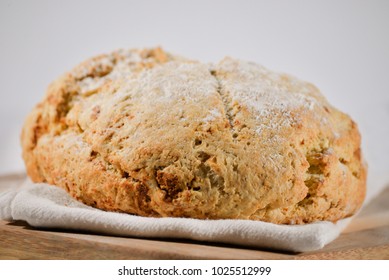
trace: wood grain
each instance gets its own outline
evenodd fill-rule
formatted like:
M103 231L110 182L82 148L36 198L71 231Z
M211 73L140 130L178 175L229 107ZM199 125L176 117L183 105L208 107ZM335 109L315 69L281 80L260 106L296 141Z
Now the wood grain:
M343 234L336 240L320 250L312 252L298 254L246 248L237 246L184 240L146 239L106 236L82 232L36 229L20 221L12 222L0 221L0 259L389 259L389 187L383 193L369 204L352 222ZM7 186L17 186L25 177L14 175L1 180L0 191Z

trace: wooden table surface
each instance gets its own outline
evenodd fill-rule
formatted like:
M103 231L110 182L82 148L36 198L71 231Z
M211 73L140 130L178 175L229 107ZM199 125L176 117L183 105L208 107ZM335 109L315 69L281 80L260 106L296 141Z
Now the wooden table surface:
M260 250L231 245L183 240L159 239L147 239L107 236L95 234L62 230L49 230L34 229L24 222L18 221L12 222L0 221L0 259L389 259L389 187L384 192L367 205L342 234L337 239L320 250L306 253L294 253L266 250ZM5 188L17 186L24 179L24 175L12 175L0 178L0 191Z

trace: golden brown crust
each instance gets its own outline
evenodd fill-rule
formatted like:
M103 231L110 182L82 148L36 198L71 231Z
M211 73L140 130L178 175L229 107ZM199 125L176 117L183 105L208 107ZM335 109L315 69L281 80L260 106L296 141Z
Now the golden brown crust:
M284 74L277 74L255 64L227 58L214 65L206 65L171 55L158 48L149 50L118 51L90 59L55 81L49 88L45 98L33 111L27 119L22 132L23 155L29 176L36 182L47 182L64 188L73 196L87 204L101 209L157 217L188 217L204 219L248 219L287 224L300 224L323 220L335 221L354 214L364 201L366 180L366 169L362 162L360 147L360 137L356 124L346 115L333 108L313 85Z

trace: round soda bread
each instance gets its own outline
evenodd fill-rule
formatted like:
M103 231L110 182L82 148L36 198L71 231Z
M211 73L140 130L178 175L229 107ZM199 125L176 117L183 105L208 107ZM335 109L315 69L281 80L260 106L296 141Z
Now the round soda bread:
M335 221L353 214L359 209L364 199L366 184L366 169L361 158L360 137L356 124L346 115L330 105L315 86L288 75L275 73L257 64L227 57L217 64L205 64L172 55L157 48L145 49L121 50L89 59L55 81L50 86L42 102L38 104L26 120L22 133L23 154L28 174L34 182L45 182L64 188L74 197L86 204L101 209L154 217L186 217L202 219L250 219L282 224L303 224L322 220Z

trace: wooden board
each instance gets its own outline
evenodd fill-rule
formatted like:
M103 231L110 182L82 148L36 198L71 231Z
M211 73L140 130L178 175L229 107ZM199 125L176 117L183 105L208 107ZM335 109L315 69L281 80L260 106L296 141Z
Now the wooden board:
M230 245L183 240L153 239L146 239L106 236L88 233L60 230L37 230L20 221L12 222L0 221L0 259L389 259L389 187L382 194L371 202L352 222L340 237L322 249L314 252L296 254L292 253L267 250L260 250ZM14 175L0 178L0 191L10 187L17 187L24 178L24 175Z

